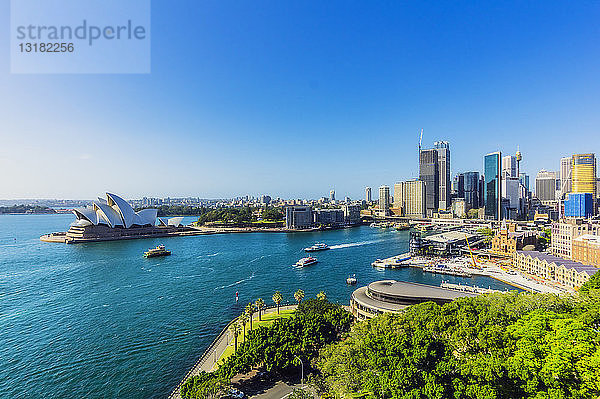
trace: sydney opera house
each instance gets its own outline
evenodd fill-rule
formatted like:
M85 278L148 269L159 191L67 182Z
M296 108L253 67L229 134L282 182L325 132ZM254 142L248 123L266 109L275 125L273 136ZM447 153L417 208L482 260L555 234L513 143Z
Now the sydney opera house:
M127 201L112 193L106 193L106 199L102 198L85 207L73 209L73 212L77 218L66 233L55 233L41 238L45 241L60 241L70 243L130 239L139 238L164 237L186 229L181 225L182 217L171 218L165 221L157 217L157 209L143 209L136 212Z

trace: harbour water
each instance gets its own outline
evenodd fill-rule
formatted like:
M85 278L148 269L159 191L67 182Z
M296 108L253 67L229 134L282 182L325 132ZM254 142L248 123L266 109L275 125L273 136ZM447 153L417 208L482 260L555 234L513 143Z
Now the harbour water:
M39 242L41 234L65 230L73 219L72 215L0 215L0 398L165 398L226 323L241 312L247 303L261 297L270 305L273 292L279 289L286 300L293 301L293 291L303 288L308 298L323 290L331 300L347 304L354 288L344 283L349 274L356 274L359 286L384 278L438 285L442 282L469 284L503 290L513 288L488 277L465 278L427 274L418 269L376 270L369 265L374 259L390 257L408 251L408 232L365 227L314 233L252 233L136 240L69 245ZM320 263L303 269L293 268L292 264L305 255L302 249L317 242L326 242L332 250L314 253ZM146 259L142 257L143 251L162 243L173 253L169 257ZM235 292L239 292L239 303L235 302Z

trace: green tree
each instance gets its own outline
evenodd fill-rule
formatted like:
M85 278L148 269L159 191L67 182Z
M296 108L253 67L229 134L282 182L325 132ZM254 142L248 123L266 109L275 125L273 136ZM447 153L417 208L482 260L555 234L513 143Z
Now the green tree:
M479 213L478 210L479 209L470 209L467 213L469 219L475 219L477 218Z
M294 297L296 301L300 304L304 298L305 295L303 290L299 289L294 293Z
M261 315L262 317L262 311L265 309L266 305L263 299L262 298L258 298L255 303L256 308L258 312L259 320L260 321L262 320Z
M230 325L229 330L232 334L234 338L235 344L236 345L234 347L237 352L238 342L238 337L241 332L241 328L238 322L234 322Z
M180 390L181 397L185 399L216 399L225 395L230 388L230 383L225 379L212 373L208 373L203 371L199 375L189 378L182 386Z
M324 291L320 291L317 295L317 299L322 300L328 299L327 298L326 293Z
M308 391L304 389L301 389L295 388L292 392L288 397L290 399L314 399L314 396Z
M273 301L276 305L278 314L280 313L279 308L281 303L283 299L282 294L279 292L281 291L276 291L273 296L272 299Z
M244 312L239 316L239 320L242 325L243 329L243 336L245 339L246 335L246 325L248 322L248 315Z
M256 311L256 309L255 305L251 302L245 307L245 314L247 315L250 322L250 330L252 330L252 327L253 315Z

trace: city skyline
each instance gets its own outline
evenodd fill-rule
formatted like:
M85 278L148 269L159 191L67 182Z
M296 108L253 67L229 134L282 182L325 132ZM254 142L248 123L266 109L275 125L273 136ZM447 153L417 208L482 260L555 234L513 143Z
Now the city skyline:
M449 141L452 154L451 175L471 171L483 172L483 156L488 153L514 154L519 147L523 155L521 171L533 177L540 170L559 171L560 158L579 153L600 153L597 130L600 125L597 70L600 62L596 47L598 8L595 4L524 4L507 2L493 7L471 4L327 4L207 4L189 13L189 2L153 3L152 73L145 75L22 75L9 74L8 36L1 36L0 83L5 89L1 104L3 124L0 166L5 172L0 198L93 198L99 188L117 192L127 198L179 196L226 198L247 194L269 194L289 198L320 198L334 188L339 197L364 198L364 186L378 187L418 177L418 144L420 128L424 129L423 148L431 148L436 141ZM0 15L9 16L9 3L0 4ZM193 45L180 37L198 37Z

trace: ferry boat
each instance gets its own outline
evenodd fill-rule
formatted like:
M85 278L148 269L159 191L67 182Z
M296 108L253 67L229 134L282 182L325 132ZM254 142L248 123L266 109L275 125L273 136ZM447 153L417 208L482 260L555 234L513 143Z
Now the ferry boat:
M392 258L386 262L386 266L393 268L405 267L410 265L411 256L410 253L405 253Z
M357 279L354 273L351 277L350 275L346 280L346 283L349 285L353 285L357 284Z
M311 265L317 263L318 261L316 258L312 257L305 257L296 262L295 266L299 267L303 267Z
M166 250L164 245L159 245L155 248L152 248L145 252L144 253L144 257L148 258L155 257L166 256L171 255L171 251Z
M395 225L395 229L398 231L401 231L410 229L410 224L406 223L399 223Z
M314 252L326 250L330 249L330 248L327 244L321 243L317 243L309 247L305 248L304 251L307 252Z

